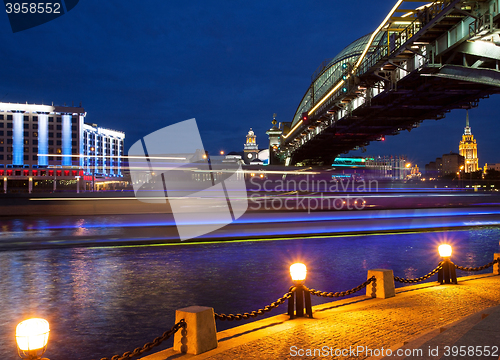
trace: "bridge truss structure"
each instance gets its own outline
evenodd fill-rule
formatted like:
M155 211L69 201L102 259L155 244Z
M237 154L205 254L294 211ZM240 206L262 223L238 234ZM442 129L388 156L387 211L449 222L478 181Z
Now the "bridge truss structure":
M320 66L313 76L312 82L301 101L291 122L284 123L280 145L274 149L276 157L286 165L306 164L330 165L338 155L367 146L370 142L384 139L388 135L396 135L401 131L414 129L425 119L442 119L448 111L462 108L467 109L478 105L479 100L500 92L500 14L499 10L500 0L469 1L459 0L439 0L417 7L418 2L409 0L399 0L375 31L353 42L334 58Z

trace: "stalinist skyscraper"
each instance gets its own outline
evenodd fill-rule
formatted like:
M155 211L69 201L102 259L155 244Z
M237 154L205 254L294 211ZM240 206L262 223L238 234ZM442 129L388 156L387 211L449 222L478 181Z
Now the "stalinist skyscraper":
M463 156L465 160L465 171L466 173L478 171L479 169L478 165L477 146L476 140L472 134L471 129L469 125L469 116L467 110L466 121L466 126L459 145L459 154Z

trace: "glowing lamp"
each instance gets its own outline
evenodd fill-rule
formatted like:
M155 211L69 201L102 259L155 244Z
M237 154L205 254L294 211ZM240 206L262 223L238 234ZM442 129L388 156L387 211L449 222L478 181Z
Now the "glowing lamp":
M290 266L290 274L293 281L295 285L290 288L292 295L288 301L288 313L291 319L304 316L304 306L305 308L305 313L312 319L312 311L311 298L309 290L303 283L306 278L307 270L306 266L302 263L295 263Z
M452 253L452 249L450 245L446 244L443 244L439 246L438 249L440 256L444 258L449 257L450 257Z
M443 244L438 247L439 254L444 259L441 263L442 267L438 272L438 282L442 284L451 284L449 283L457 284L457 281L455 265L450 258L452 253L452 249L450 245L446 244Z
M30 359L40 359L42 354L46 351L50 329L49 328L49 324L46 320L38 318L33 318L20 322L16 328L16 340L20 357Z
M290 266L290 273L291 277L294 282L301 282L305 280L306 278L307 270L306 265L305 265L301 263L295 263Z

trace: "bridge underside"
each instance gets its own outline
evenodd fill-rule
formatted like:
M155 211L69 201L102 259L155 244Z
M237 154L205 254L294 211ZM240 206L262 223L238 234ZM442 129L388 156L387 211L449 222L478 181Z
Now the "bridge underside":
M500 72L496 70L453 65L444 65L434 66L430 65L414 71L406 76L397 83L397 90L384 91L350 113L327 127L324 131L302 145L301 150L292 154L291 163L322 164L326 165L331 164L338 155L348 152L358 146L366 146L369 142L379 140L386 135L395 135L403 130L411 130L420 122L427 119L442 119L445 114L453 109L466 108L491 94L500 93ZM324 114L317 122L326 121L329 114Z

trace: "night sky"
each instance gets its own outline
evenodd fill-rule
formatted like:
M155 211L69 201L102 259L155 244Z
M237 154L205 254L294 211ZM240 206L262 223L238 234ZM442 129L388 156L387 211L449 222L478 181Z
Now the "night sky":
M212 152L242 150L246 134L251 126L255 131L260 148L268 147L265 131L271 127L272 113L278 113L277 121L290 121L311 80L311 75L323 60L333 57L351 42L375 29L394 5L396 0L306 1L153 1L82 0L74 9L56 20L22 32L12 33L6 13L0 23L2 54L0 58L0 101L68 105L81 103L87 112L86 121L126 132L126 151L138 139L165 126L194 117L198 122L205 148ZM465 110L455 110L441 121L427 120L418 128L370 145L364 155L406 155L420 166L450 151L458 152L458 146L465 124ZM472 132L477 139L480 166L500 161L498 150L499 111L497 106L500 96L495 95L480 102L480 106L470 111Z

